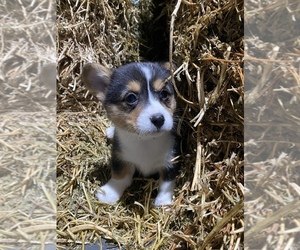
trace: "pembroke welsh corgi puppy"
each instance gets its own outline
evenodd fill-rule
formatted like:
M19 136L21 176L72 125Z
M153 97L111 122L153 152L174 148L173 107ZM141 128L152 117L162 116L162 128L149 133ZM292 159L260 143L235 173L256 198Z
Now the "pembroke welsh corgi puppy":
M169 70L161 64L157 63L142 62L140 63L131 63L120 67L114 70L111 70L101 65L91 63L84 65L82 72L82 79L87 88L98 97L106 109L108 118L112 121L114 127L108 130L108 136L112 138L112 158L111 162L112 174L111 178L105 185L101 187L97 194L97 198L104 203L116 203L121 197L124 191L132 182L133 176L136 170L144 176L148 176L156 173L160 173L158 194L154 202L156 206L167 205L171 205L177 169L172 162L174 155L175 136L174 129L174 120L173 116L176 105L174 89L171 82L168 78L170 74Z

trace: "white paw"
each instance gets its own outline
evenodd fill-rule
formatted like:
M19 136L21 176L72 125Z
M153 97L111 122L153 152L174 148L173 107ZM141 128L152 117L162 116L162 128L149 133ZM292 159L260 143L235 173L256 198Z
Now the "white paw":
M160 206L171 205L172 203L172 199L175 182L174 180L170 181L165 181L161 179L160 178L159 191L154 203L156 207Z
M171 205L172 203L172 194L168 193L159 192L155 200L154 204L156 207L160 206Z
M127 175L122 179L116 179L112 178L103 186L100 189L97 193L97 195L96 195L100 202L104 203L113 204L117 202L121 197L122 196L125 189L131 184L133 172L132 171L132 175Z
M117 191L119 190L115 190L110 184L111 183L107 183L107 184L101 187L100 186L100 190L98 190L96 195L99 201L103 203L114 204L119 200L122 195L123 194Z
M106 135L108 139L113 139L115 130L115 127L113 126L111 126L107 128L106 131Z

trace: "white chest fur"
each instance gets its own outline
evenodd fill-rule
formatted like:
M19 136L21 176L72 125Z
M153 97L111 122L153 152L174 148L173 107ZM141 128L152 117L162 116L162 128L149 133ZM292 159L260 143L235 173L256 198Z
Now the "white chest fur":
M163 133L154 137L152 136L141 136L122 130L116 128L116 131L120 145L120 149L123 160L130 162L136 165L136 167L142 174L146 176L154 173L159 171L166 165L167 161L171 160L173 149L174 139L170 131Z

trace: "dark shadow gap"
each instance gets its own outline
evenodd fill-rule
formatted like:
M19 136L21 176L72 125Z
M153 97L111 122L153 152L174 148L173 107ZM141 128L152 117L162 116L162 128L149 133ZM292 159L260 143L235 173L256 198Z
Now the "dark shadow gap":
M146 17L142 18L144 19L140 25L140 56L146 61L156 61L161 62L168 61L169 53L169 28L168 19L169 19L166 7L166 3L170 1L153 0L152 3L153 5L151 11L151 16Z

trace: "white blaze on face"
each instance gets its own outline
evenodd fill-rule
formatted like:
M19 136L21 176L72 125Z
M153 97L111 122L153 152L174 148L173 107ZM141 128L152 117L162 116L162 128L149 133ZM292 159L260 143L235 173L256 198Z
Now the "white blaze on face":
M172 130L173 124L173 119L172 114L168 111L164 105L162 105L159 99L155 98L153 94L150 89L150 82L152 77L152 73L148 66L143 65L139 67L141 68L141 69L144 74L147 81L148 101L144 108L140 114L137 119L137 126L141 133L141 134L156 133L154 132L164 131L168 131ZM158 130L156 126L151 122L151 117L155 116L156 115L162 115L164 118L164 122L160 129Z

